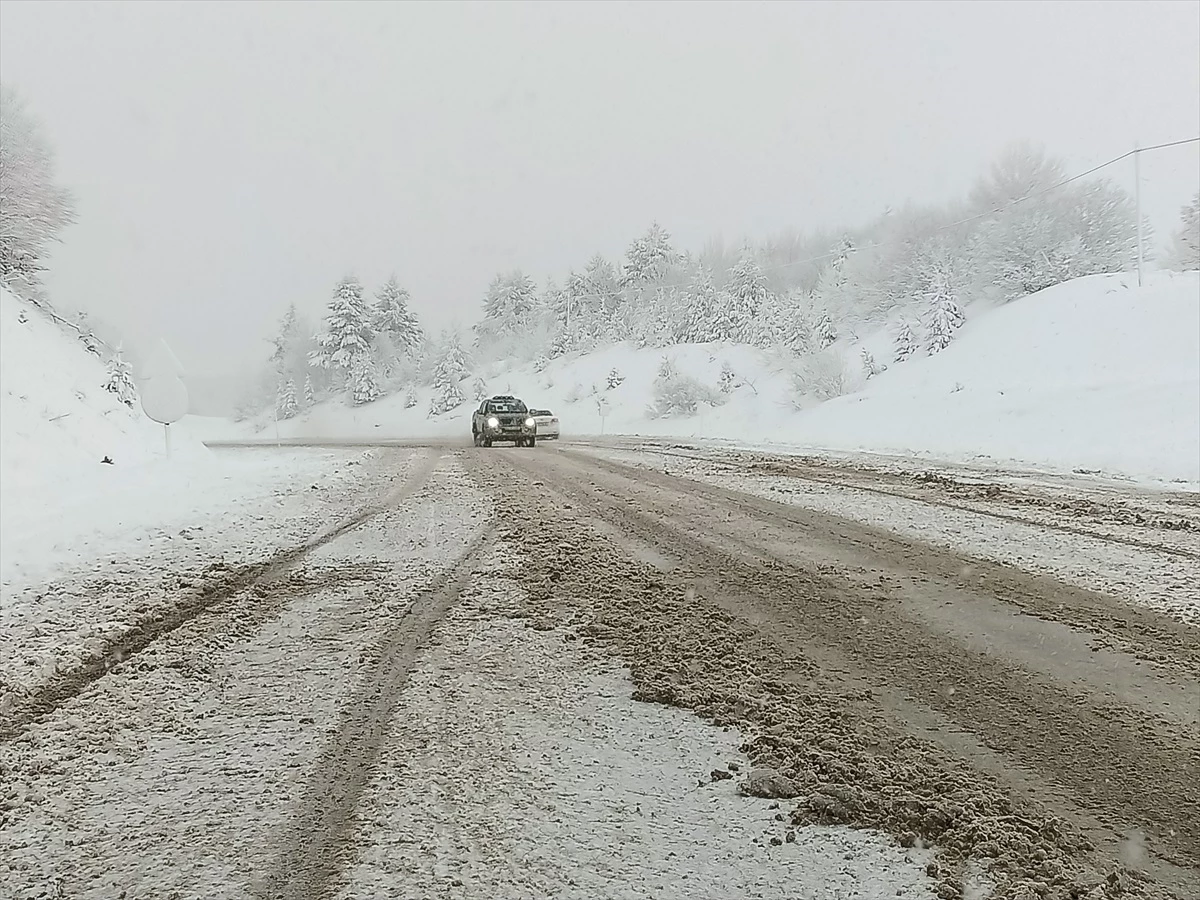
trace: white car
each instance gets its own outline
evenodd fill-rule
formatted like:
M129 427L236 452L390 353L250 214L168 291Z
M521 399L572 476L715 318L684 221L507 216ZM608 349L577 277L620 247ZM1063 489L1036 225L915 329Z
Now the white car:
M549 409L530 409L529 414L535 421L537 438L541 440L557 440L560 436L560 430L559 419Z

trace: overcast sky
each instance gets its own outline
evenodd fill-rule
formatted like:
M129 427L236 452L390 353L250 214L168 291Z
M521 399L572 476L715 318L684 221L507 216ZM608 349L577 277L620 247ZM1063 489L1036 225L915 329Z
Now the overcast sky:
M316 315L341 276L354 271L370 288L395 270L427 325L474 321L486 285L497 271L522 268L542 283L599 252L615 257L656 218L682 246L698 248L711 236L763 238L780 229L856 224L906 200L936 201L958 197L1008 142L1033 139L1078 171L1142 144L1200 135L1200 2L662 3L172 2L4 2L0 3L0 78L20 90L57 150L61 180L77 194L80 220L55 255L49 286L57 304L94 310L138 344L164 336L189 370L214 371L270 352L264 341L291 300ZM1200 158L1194 145L1144 158L1145 208L1164 231L1200 182ZM1132 187L1128 162L1110 173Z

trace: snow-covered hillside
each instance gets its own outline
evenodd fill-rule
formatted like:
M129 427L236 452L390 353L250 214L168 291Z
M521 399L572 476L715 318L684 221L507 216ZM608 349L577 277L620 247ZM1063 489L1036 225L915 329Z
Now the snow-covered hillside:
M0 614L19 607L22 585L58 575L80 564L92 565L105 555L127 553L130 547L157 547L183 543L199 550L218 541L246 541L248 535L268 546L275 535L261 536L264 509L278 511L286 501L294 504L317 479L336 488L339 468L326 454L300 452L217 456L186 435L189 416L173 428L171 460L166 459L163 429L104 389L105 364L38 310L0 288L0 534Z
M0 287L0 457L0 472L6 497L11 490L68 479L82 471L94 471L106 455L121 466L141 464L163 454L163 433L138 410L125 405L103 387L106 379L105 364L38 310Z
M743 346L711 343L639 350L627 345L553 360L539 373L533 365L479 372L488 393L515 393L534 406L550 408L561 417L564 437L609 433L722 439L814 449L845 450L1017 463L1061 470L1085 470L1200 486L1200 275L1162 273L1140 289L1131 275L1080 278L990 311L977 310L947 349L931 357L919 352L903 364L890 362L892 338L883 332L840 341L833 348L845 361L853 393L797 410L793 374L805 364ZM280 437L463 437L469 433L470 401L451 413L430 419L427 389L406 409L403 393L354 409L339 402L320 404L306 415L277 424ZM718 405L702 403L691 417L656 418L648 411L654 400L654 380L664 356L682 373L711 388ZM865 347L888 369L865 382L862 375L861 351ZM250 435L250 428L209 429L212 436ZM258 422L255 437L275 437L276 424ZM725 367L734 374L728 394L718 390ZM599 416L601 399L609 405L606 418ZM610 372L621 380L610 386Z

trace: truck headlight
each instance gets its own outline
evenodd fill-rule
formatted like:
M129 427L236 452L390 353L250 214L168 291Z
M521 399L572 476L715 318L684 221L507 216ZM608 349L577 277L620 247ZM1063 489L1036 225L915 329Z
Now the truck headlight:
M527 418L525 421L525 425L527 428L531 428L535 426L535 420L532 418Z
M499 422L498 418L494 417L487 418L487 426L492 429L499 427Z

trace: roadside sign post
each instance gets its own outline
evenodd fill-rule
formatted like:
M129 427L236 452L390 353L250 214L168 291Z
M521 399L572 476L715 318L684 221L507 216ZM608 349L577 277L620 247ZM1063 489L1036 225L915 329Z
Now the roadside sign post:
M148 418L164 426L165 453L168 459L171 455L170 425L182 419L188 412L189 398L186 386L182 379L183 368L163 340L145 365L144 377L139 389L142 409Z
M610 406L608 402L605 398L600 398L597 403L597 407L600 419L601 427L601 435L605 434L606 417L607 417L610 411Z

